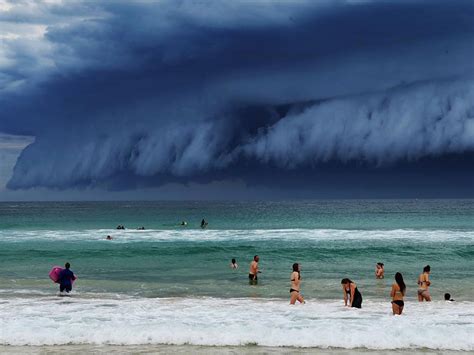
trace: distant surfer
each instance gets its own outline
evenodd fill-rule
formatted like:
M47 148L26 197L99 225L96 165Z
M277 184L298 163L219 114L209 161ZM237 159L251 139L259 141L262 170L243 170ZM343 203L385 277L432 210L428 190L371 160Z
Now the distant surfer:
M383 279L384 277L384 264L380 262L376 264L375 275L377 279Z
M257 255L255 255L252 262L251 262L249 270L249 282L252 286L253 285L257 284L258 278L257 274L259 273L258 268L259 256Z
M72 291L72 282L77 278L74 274L70 269L70 264L68 261L65 265L65 269L64 269L60 271L58 281L60 285L60 293L63 294L65 290L67 294L68 293Z
M208 222L204 219L202 219L201 224L201 228L204 229L208 226Z
M238 265L235 258L232 258L230 265L230 268L233 269L237 269L238 267Z
M109 235L107 235L106 240L112 240L113 238Z

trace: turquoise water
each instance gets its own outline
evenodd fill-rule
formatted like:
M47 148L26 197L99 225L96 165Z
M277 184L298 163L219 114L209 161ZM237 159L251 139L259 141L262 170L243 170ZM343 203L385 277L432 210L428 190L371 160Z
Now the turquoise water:
M0 230L11 229L29 229L70 230L115 228L120 223L129 228L144 226L150 229L176 229L177 224L184 220L189 223L188 228L199 228L202 217L209 221L209 229L286 229L290 228L337 229L428 229L457 229L474 230L474 200L317 200L311 201L253 202L45 202L21 203L0 203Z
M294 261L302 264L305 291L308 297L340 298L339 281L343 276L355 279L366 296L384 297L392 276L397 270L404 274L414 297L416 277L425 264L432 265L433 293L438 297L447 290L460 299L469 299L474 288L466 280L474 271L474 200L364 200L345 201L259 202L156 202L52 203L0 203L0 287L47 291L52 287L46 276L51 266L69 261L82 280L77 284L83 292L120 293L155 297L178 296L261 297L288 297L288 274ZM259 287L250 289L246 283L247 267L255 253L260 255L262 272ZM388 279L376 282L373 278L374 264L379 261L385 262ZM119 231L112 228L120 223L132 229L144 225L145 231L130 229ZM233 256L241 266L237 271L230 270L228 264ZM209 221L209 228L201 231L199 224L202 217ZM188 227L178 226L180 220L188 221ZM113 241L103 240L108 233L114 237Z
M474 200L336 200L330 201L256 202L198 202L0 203L0 310L5 318L0 318L2 329L10 329L0 334L0 344L28 345L63 344L123 344L156 344L237 345L252 343L269 346L332 346L386 349L417 347L448 349L474 349L474 343L464 335L474 330L474 307L471 299L474 292ZM407 287L407 316L400 330L404 335L403 342L381 334L397 327L390 316L389 294L393 276L396 271L403 273ZM63 265L67 260L78 277L71 302L56 298L57 286L48 279L48 273L53 265ZM345 277L353 279L364 296L363 313L348 317L342 306L340 280ZM287 310L291 267L294 262L302 264L302 293L309 302L309 313L298 307L297 313ZM427 263L432 267L430 292L435 302L428 307L416 303L416 278ZM247 277L249 264L255 254L261 255L258 286L249 286ZM385 280L374 280L375 262L385 262L386 276ZM426 315L425 337L414 337L422 315ZM457 301L455 307L441 302L444 292L450 292ZM67 324L71 331L62 337L53 336L61 324ZM213 333L220 328L231 330L232 338L223 338ZM99 333L104 321L113 326L117 333ZM284 342L279 334L293 333L297 340ZM175 325L177 331L171 335L160 320ZM262 320L266 318L268 334L258 334ZM236 258L240 266L238 270L230 270L230 258ZM68 318L51 310L52 304L60 310L67 309ZM358 331L349 345L343 334ZM261 318L257 320L244 311L248 306ZM204 231L199 226L202 217L210 223ZM382 333L378 335L371 330L378 321ZM314 329L327 335L314 339ZM125 225L127 230L115 230L117 224ZM188 222L187 228L178 225L183 219ZM112 241L104 240L107 235L114 236ZM126 327L133 323L133 331ZM143 225L147 230L136 230Z

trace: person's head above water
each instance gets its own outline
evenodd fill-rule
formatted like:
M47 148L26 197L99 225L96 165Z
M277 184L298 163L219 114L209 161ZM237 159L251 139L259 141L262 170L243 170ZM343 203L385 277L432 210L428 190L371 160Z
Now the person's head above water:
M234 258L232 258L231 263L234 264L236 263L236 259Z
M253 259L254 261L258 262L259 260L259 256L257 255L255 255Z
M292 266L293 272L299 272L299 265L298 263L294 263Z
M430 271L430 265L426 265L423 269L424 274L425 273L429 273Z
M453 299L451 299L451 297L450 293L445 293L444 296L445 301L453 301Z
M66 262L65 267L67 269L71 268L70 267L70 263L68 262Z

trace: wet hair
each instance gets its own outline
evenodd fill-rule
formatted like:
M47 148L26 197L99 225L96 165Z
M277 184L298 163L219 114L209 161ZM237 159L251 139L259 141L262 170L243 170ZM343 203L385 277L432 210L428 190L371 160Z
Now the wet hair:
M399 272L398 271L395 275L395 278L396 282L398 285L402 294L405 295L406 287L406 286L404 282L402 274Z
M255 261L258 257L258 255L255 255L254 258Z
M231 261L233 265L234 264L236 263L236 259L234 258L233 257Z
M450 301L451 297L452 296L448 293L446 293L444 294L444 298L446 301Z
M298 272L298 279L302 278L301 277L299 269L299 265L298 263L294 263L292 266L293 272Z
M380 262L378 263L377 264L377 265L383 267L384 265L385 264Z
M423 272L430 272L430 265L426 265L423 269Z
M68 262L66 262L65 267L67 269L71 268L70 267L70 263Z
M341 284L344 284L349 283L349 284L354 282L350 280L351 279L345 278L341 280Z

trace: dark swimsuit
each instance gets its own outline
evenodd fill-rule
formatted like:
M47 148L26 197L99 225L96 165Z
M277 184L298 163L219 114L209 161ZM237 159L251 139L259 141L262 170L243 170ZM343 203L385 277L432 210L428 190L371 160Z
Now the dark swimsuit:
M290 293L294 292L298 292L299 294L299 291L294 289L290 288Z
M249 272L249 280L256 281L257 279L257 275L251 274Z
M399 307L403 307L404 305L404 301L400 300L394 300L396 301L392 301L392 303L398 305Z
M352 307L357 308L361 308L362 300L362 296L360 292L358 290L356 286L354 293L354 298L352 301ZM347 289L346 292L349 296L350 298L350 288L349 291Z

